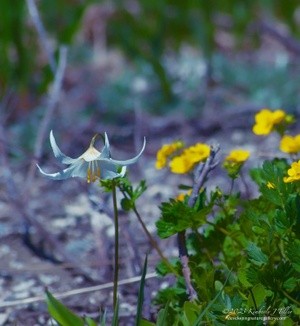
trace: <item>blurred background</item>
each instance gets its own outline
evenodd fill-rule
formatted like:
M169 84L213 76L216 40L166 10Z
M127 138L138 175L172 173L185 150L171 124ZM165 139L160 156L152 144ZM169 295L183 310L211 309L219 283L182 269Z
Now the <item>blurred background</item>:
M96 116L104 120L117 119L125 115L130 115L137 106L148 114L163 115L177 111L188 117L199 117L208 102L215 108L224 110L229 106L236 106L247 103L260 106L281 107L295 111L299 98L298 88L299 68L297 62L300 51L299 31L300 13L297 2L292 0L283 1L232 1L228 0L216 1L212 4L205 1L139 1L45 0L35 1L42 26L38 26L28 8L33 1L15 1L3 0L1 4L0 23L0 89L3 107L7 108L10 124L26 117L25 129L35 122L43 112L43 98L52 82L57 64L59 47L64 44L68 46L67 68L64 76L63 87L64 98L68 98L69 105L64 105L63 111L69 112L69 122L74 119L80 124ZM74 107L71 111L67 106Z
M78 279L68 276L64 267L75 263L67 258L79 252L77 263L82 258L90 276L97 281L110 281L110 265L100 273L89 265L95 254L104 255L102 263L113 245L112 239L105 241L105 247L99 238L103 217L103 207L112 207L104 203L101 207L91 190L77 180L60 183L50 182L36 175L35 163L39 162L51 171L62 168L54 163L48 140L49 131L53 128L63 151L71 156L80 155L96 132L108 131L116 158L129 158L140 148L142 137L146 135L148 142L144 160L140 165L140 176L149 178L149 203L154 203L173 195L178 180L166 179L165 187L160 187L161 177L168 178L165 173L154 171L155 153L164 142L180 138L190 143L212 139L220 141L225 149L233 144L246 144L252 140L251 129L255 112L263 107L274 109L281 108L297 116L299 111L300 58L300 6L296 0L218 0L214 1L176 0L117 0L113 1L71 0L1 0L0 17L0 151L1 158L0 199L0 247L2 278L0 299L6 301L33 296L42 292L45 285L62 290L85 284L89 278ZM23 310L1 310L0 321L31 319L36 320L44 308L32 308ZM155 232L156 209L144 205L143 212L151 231ZM133 248L149 246L141 235L138 245L132 243L129 257L137 261ZM53 271L54 256L63 262L60 279ZM104 298L92 297L88 305L92 313ZM260 151L266 153L269 143L255 139ZM134 276L140 269L132 270L132 261L123 276ZM127 240L133 238L128 230ZM167 255L177 255L171 250ZM79 302L72 303L79 309Z

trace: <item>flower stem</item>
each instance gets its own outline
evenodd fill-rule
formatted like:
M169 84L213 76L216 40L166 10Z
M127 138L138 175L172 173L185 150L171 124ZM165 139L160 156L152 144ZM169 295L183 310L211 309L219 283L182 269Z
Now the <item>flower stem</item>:
M157 243L147 228L140 215L135 205L133 206L133 210L144 231L148 238L153 248L155 249L162 260L171 271L176 275L178 275L178 273L174 267L173 267L169 261L164 255Z
M116 184L114 180L112 180L112 192L113 200L114 216L115 236L115 245L114 266L114 279L113 284L114 282L113 291L113 307L115 311L117 301L118 279L119 269L119 231L118 214L117 203L116 188Z

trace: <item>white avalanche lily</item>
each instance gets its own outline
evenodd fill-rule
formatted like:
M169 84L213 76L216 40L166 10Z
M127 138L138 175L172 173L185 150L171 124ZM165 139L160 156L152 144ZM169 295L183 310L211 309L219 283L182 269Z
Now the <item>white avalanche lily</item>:
M42 174L54 180L62 180L73 177L77 177L86 178L87 183L94 182L98 179L112 179L125 176L126 170L126 166L132 164L136 163L139 158L142 154L145 148L146 142L145 137L142 149L138 155L131 159L125 160L115 160L111 158L109 141L106 132L105 135L105 143L102 152L99 152L94 146L97 135L92 138L89 148L81 155L77 158L73 159L63 154L57 145L52 130L50 131L50 142L54 155L61 163L69 165L69 167L59 172L50 174L43 171L39 165L36 165Z

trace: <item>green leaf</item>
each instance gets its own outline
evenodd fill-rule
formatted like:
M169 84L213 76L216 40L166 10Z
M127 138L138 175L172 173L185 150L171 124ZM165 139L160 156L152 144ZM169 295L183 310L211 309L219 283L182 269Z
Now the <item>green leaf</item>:
M196 321L191 325L196 326L200 325L200 323L205 315L211 308L215 302L219 297L222 293L231 275L231 270L227 277L222 288L216 295L209 303L206 307L201 313L198 317Z
M181 231L185 230L189 228L195 229L199 227L204 224L207 215L211 209L210 207L205 207L198 211L188 206L187 203L172 199L171 198L170 202L163 202L160 208L161 210L161 217L156 223L157 230L158 234L161 238L167 238Z
M165 308L160 310L158 313L157 317L157 321L156 325L159 326L161 326L166 325L166 324L168 313L170 303L168 302Z
M140 322L139 326L155 326L155 324L147 320L144 319L143 318Z
M251 290L253 295L249 294L248 299L248 306L253 307L258 307L265 301L266 297L268 297L272 295L273 293L272 291L268 290L261 284L256 284Z
M118 326L119 324L119 298L117 298L116 303L116 305L114 311L112 323L112 326Z
M124 211L130 211L133 207L133 205L131 200L127 198L123 198L121 201L121 206Z
M258 235L262 235L266 233L266 230L258 226L253 226L252 229L253 232Z
M166 276L167 274L172 272L172 271L168 265L167 265L165 261L162 260L156 264L155 271L156 271L158 275L162 276ZM169 261L172 266L176 269L181 269L181 264L179 260L179 258L171 258Z
M291 243L289 243L287 244L286 253L287 256L290 260L292 265L297 272L300 272L300 240L296 239Z
M300 285L300 280L294 277L292 277L288 279L283 283L283 288L287 290L288 292L293 291L296 287Z
M147 255L146 255L141 279L140 284L138 296L137 310L136 317L136 322L135 320L136 326L139 326L141 322L142 314L142 310L144 298L144 290L145 280L147 269L147 259L148 261Z
M88 317L86 317L84 318L85 324L85 326L87 325L88 326L97 326L97 323L92 319Z
M249 243L249 244L246 250L250 259L250 261L254 264L258 266L262 266L262 265L267 263L268 262L268 258L262 251L255 243Z
M240 268L237 273L238 279L243 286L247 288L251 287L253 285L249 282L249 278L247 276L247 268Z
M100 319L100 326L106 326L106 310L103 310L105 311L101 314Z
M184 319L186 320L187 324L187 325L191 325L196 321L199 310L199 306L192 302L188 301L187 300L184 304L183 309Z
M55 321L64 326L70 325L75 326L84 326L84 320L78 316L61 303L61 302L54 298L52 294L47 290L46 291L46 298L49 314L53 317Z
M245 270L247 281L251 284L255 284L259 282L260 277L259 273L256 268L258 268L251 265L250 267Z

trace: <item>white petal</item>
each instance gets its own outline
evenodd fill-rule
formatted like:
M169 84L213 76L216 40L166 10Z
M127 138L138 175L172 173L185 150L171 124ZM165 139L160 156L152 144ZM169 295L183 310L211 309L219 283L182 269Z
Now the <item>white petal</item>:
M52 173L53 174L44 172L40 166L38 164L37 166L38 168L41 173L47 177L53 180L63 180L71 177L72 172L73 168L72 166L60 172Z
M53 132L51 129L50 136L50 142L54 155L61 163L66 164L70 164L74 163L75 159L73 159L69 157L62 153L57 144L53 134Z
M110 158L111 154L110 153L110 146L107 134L105 131L105 143L104 148L103 148L101 153L100 158Z
M144 137L144 141L143 146L139 154L133 158L132 159L124 160L116 160L109 158L110 159L104 158L103 158L100 156L99 160L102 161L110 162L114 164L117 164L122 166L126 165L125 166L136 163L139 158L142 154L145 148L146 144L146 140Z
M51 179L56 180L62 180L67 179L73 177L79 177L86 178L86 176L87 166L79 161L78 160L77 164L73 164L67 168L62 171L54 173L48 173L44 172L40 166L38 164L37 166L40 172L44 175Z
M123 166L121 172L119 173L109 170L102 170L101 172L101 176L100 178L105 180L106 179L114 179L120 177L124 177L124 176L126 172L126 166Z
M83 160L81 160L74 164L72 165L73 169L72 175L70 176L75 177L87 178L87 171L89 164Z

